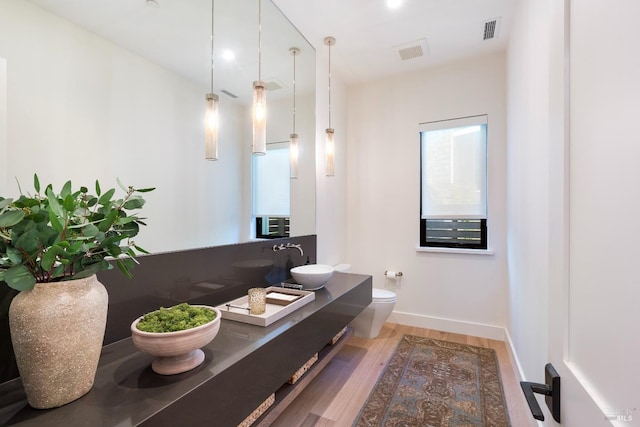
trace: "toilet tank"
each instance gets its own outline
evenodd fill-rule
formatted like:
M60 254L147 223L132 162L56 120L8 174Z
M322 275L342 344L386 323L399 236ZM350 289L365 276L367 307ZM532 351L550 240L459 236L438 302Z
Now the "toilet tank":
M339 272L345 273L349 273L351 270L351 265L349 264L338 264L334 266L334 271Z

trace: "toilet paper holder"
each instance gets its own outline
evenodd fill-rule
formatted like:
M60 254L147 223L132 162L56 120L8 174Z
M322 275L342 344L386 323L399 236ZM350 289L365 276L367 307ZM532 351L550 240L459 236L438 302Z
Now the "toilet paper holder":
M392 276L397 277L402 277L403 275L403 273L401 272L397 272L386 270L384 274L386 276L388 276L390 272Z

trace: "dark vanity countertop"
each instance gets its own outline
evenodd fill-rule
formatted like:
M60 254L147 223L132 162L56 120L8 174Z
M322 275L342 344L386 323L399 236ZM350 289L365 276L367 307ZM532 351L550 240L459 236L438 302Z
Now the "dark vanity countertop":
M135 426L149 419L265 345L307 318L324 309L337 299L363 284L371 284L370 276L340 273L335 273L324 289L315 292L315 300L267 327L256 326L222 319L219 334L203 350L206 356L204 364L191 371L173 376L162 376L154 373L149 366L153 357L136 350L130 338L107 345L103 349L93 389L85 396L60 408L48 410L35 410L28 406L20 380L16 379L0 385L0 425L17 426Z

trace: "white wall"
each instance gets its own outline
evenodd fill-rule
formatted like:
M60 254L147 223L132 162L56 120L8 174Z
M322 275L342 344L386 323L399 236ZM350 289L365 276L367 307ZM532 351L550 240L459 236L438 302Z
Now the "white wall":
M239 240L241 149L238 143L242 130L233 104L221 100L221 160L209 163L204 160L204 95L207 90L72 24L23 1L7 0L2 2L0 18L0 57L6 58L7 81L7 166L0 182L0 194L6 196L18 194L14 176L19 179L25 191L31 188L33 172L38 172L42 182L50 182L59 187L68 179L91 188L95 179L100 179L103 189L115 186L117 176L127 185L158 188L145 196L148 202L143 212L149 226L141 231L137 243L153 252L222 244Z
M355 271L374 275L374 287L384 287L384 270L395 270L404 272L400 287L390 287L398 293L394 320L459 332L502 338L502 327L507 323L506 226L505 58L503 54L493 54L422 71L392 76L376 81L350 86L348 93L348 226L346 231L348 240L348 259ZM419 239L420 164L419 159L419 123L488 113L489 127L489 245L494 255L478 255L416 252Z
M323 45L315 46L316 50L316 199L317 206L316 211L317 254L318 262L333 265L340 263L349 262L347 250L347 177L348 170L347 157L347 148L350 143L348 139L346 118L347 90L338 75L332 69L331 94L331 126L335 131L335 175L331 177L326 177L325 138L325 129L329 127L328 56L328 48Z
M547 358L547 318L549 261L548 257L549 225L549 53L550 48L548 34L549 17L546 2L526 1L519 3L514 16L508 52L508 201L508 224L510 319L508 330L527 378L538 378L541 374Z
M3 183L7 179L6 175L7 167L7 152L6 139L7 135L6 128L7 124L6 109L6 60L0 57L0 183Z

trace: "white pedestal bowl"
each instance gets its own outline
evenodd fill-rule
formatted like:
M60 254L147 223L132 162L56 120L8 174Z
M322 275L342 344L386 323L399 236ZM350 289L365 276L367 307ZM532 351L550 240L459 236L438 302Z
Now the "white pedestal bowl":
M137 328L137 324L144 316L139 317L131 324L132 338L134 345L141 351L155 356L152 365L152 371L162 375L172 375L188 371L198 366L203 362L205 357L204 353L200 348L206 345L214 339L220 329L221 312L216 308L208 306L198 306L212 310L217 314L215 319L203 325L193 328L180 331L160 333L142 331Z

